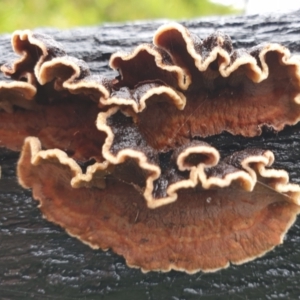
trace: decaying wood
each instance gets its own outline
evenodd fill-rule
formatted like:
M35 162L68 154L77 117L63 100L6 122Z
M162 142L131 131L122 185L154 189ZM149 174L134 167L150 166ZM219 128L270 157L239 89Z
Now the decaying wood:
M101 296L106 299L161 299L165 298L190 299L194 297L214 295L218 298L233 298L264 299L282 295L287 298L296 298L299 294L298 284L300 275L299 260L299 221L289 232L285 243L263 258L242 266L235 266L216 274L198 275L191 276L177 273L161 274L151 273L144 275L140 271L127 268L123 259L110 252L95 251L83 245L78 241L67 236L62 229L43 220L30 193L23 191L16 183L14 170L17 155L3 150L1 158L2 172L0 204L0 294L5 299L21 299L28 298L43 299L45 296L94 299ZM92 72L112 77L118 75L108 67L108 61L111 54L118 50L127 50L143 42L150 42L154 32L164 21L134 23L109 25L60 31L55 29L41 29L36 31L50 34L61 43L69 54L86 61ZM300 11L284 15L236 17L217 19L202 19L183 22L191 31L203 37L217 30L223 31L231 37L235 48L250 47L263 42L273 42L280 43L287 47L295 54L300 54ZM231 151L250 145L272 150L276 157L276 167L285 169L290 173L291 181L300 183L300 142L299 125L285 129L282 133L265 132L262 137L247 139L238 137L233 139L228 135L223 135L212 140L226 153L226 144L231 142ZM13 56L8 35L1 35L0 40L0 65Z

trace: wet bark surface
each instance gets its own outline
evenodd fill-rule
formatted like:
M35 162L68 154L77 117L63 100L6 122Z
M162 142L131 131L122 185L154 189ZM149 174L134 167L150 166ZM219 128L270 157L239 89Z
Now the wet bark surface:
M199 273L194 275L189 275L179 272L160 273L154 272L143 274L140 270L127 268L123 258L110 251L93 250L79 241L68 236L61 228L46 221L42 216L38 208L38 203L32 199L30 191L25 191L18 185L15 170L18 153L2 150L0 154L0 163L2 167L2 178L0 182L0 299L175 299L270 299L298 299L300 294L300 220L290 229L283 244L263 257L252 262L239 266L231 266L225 270L210 274ZM111 24L97 27L75 28L70 30L40 29L36 31L50 34L63 45L68 54L85 60L89 65L92 72L114 77L118 74L108 68L109 55L118 50L128 50L143 42L151 42L154 31L165 21L154 21L123 24ZM219 30L231 36L235 48L250 47L263 42L276 42L285 45L295 54L300 54L300 11L291 14L221 18L217 19L200 19L183 22L190 30L203 38L214 31ZM266 132L260 137L249 139L231 136L226 134L211 138L206 141L219 148L222 154L245 148L250 145L272 150L276 158L275 167L286 169L290 174L291 182L300 183L300 124L278 133ZM14 56L10 44L10 35L1 35L0 40L0 64Z

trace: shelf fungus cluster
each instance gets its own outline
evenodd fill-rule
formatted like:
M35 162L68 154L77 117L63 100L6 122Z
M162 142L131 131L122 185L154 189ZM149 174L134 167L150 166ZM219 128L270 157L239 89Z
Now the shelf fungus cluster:
M269 150L250 147L223 157L218 149L208 143L208 138L226 133L251 138L262 134L264 126L278 132L288 125L294 125L300 121L300 59L290 55L289 50L278 44L264 44L248 49L233 49L231 41L227 34L215 33L202 40L181 25L173 23L160 27L155 34L152 44L142 44L129 53L116 52L111 57L109 66L120 73L114 78L106 78L99 74L92 74L84 61L68 56L61 46L48 36L27 31L16 31L12 37L12 46L20 58L4 65L1 70L10 79L0 82L0 145L21 152L18 168L19 183L24 187L32 189L33 197L39 201L42 212L48 220L60 225L71 235L94 248L109 249L124 256L128 265L146 270L167 271L172 269L193 273L199 271L207 272L225 268L231 263L240 264L261 256L282 242L285 234L295 220L300 208L300 186L290 183L287 171L271 168L275 155Z

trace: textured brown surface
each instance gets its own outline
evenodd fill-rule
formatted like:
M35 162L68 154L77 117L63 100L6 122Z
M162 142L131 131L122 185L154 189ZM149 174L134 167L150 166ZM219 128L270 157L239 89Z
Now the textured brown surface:
M124 259L110 251L94 251L76 239L68 236L63 229L45 220L36 206L37 202L31 199L31 193L18 186L14 171L16 159L11 153L1 152L2 178L0 182L1 193L0 210L0 289L2 298L23 300L27 298L42 299L48 298L107 299L137 300L170 299L190 300L197 299L273 299L284 298L297 299L300 293L299 284L300 275L299 260L300 255L299 238L300 227L299 220L289 231L282 246L277 247L263 257L243 265L234 266L216 273L190 275L180 272L159 273L151 272L144 274L137 270L126 267ZM36 31L49 34L62 43L69 54L87 61L92 73L102 73L106 76L116 76L108 67L108 61L111 54L122 48L126 50L143 42L151 42L154 32L164 21L143 22L109 25L85 28L75 28L71 30L40 29ZM263 15L191 20L182 23L203 38L218 29L232 37L235 48L244 47L248 48L263 42L279 42L285 45L294 53L300 53L299 35L300 13L290 14ZM300 151L299 124L276 134L264 132L262 136L250 139L244 139L238 136L234 137L227 134L209 138L209 142L221 149L223 155L251 146L271 149L276 155L276 168L288 170L292 181L297 183L300 176L299 171ZM8 35L0 35L1 64L7 60L12 53Z
M107 99L103 98L101 100L102 105L115 105L127 107L130 106L134 112L138 113L144 110L147 106L148 102L153 103L159 103L166 102L180 110L183 110L186 104L186 100L185 96L181 93L167 86L163 82L157 81L151 81L149 82L145 81L138 84L132 89L126 86L125 86L113 91ZM130 110L127 111L130 113Z
M99 113L97 121L97 128L107 135L103 148L103 157L112 165L119 165L127 161L135 161L145 182L143 186L145 199L149 208L155 208L176 201L178 190L192 188L198 185L206 189L218 187L226 187L237 182L247 191L252 191L258 180L269 186L276 191L289 195L291 202L300 205L300 186L289 184L289 177L286 171L269 168L275 160L272 152L267 150L250 148L233 154L221 161L219 151L204 141L191 140L183 146L174 146L172 150L167 153L163 153L156 150L139 131L132 117L126 116L117 108L113 108L105 112ZM128 167L128 174L135 172Z
M15 52L21 56L12 62L2 65L1 71L16 81L0 81L0 88L0 132L1 140L0 145L15 151L20 151L24 140L28 136L34 136L39 137L45 149L58 148L65 151L74 158L82 162L92 159L102 161L101 147L105 136L95 128L95 121L100 109L98 105L100 97L109 95L109 80L98 75L90 75L89 67L84 61L67 55L62 46L49 36L26 31L15 31L12 38L12 46Z
M161 72L169 72L165 82L181 90L187 100L183 111L179 111L172 105L158 101L147 101L147 107L136 118L140 130L147 138L148 142L158 149L168 150L177 144L183 144L195 137L205 137L221 133L225 131L235 135L252 136L260 135L264 126L280 132L287 125L293 125L299 121L300 110L299 106L300 90L300 58L291 56L288 49L278 44L265 43L248 49L240 49L234 50L229 36L218 32L207 37L202 40L179 24L173 23L160 27L154 36L154 44L164 50L157 51L155 47L151 49L152 56L149 55L149 45L139 46L130 54L116 55L112 56L110 64L119 68L121 79L121 84L132 84L131 69L134 75L143 71L143 76L140 80L154 80L156 75L156 79L164 81ZM170 65L178 67L182 72L176 73L177 83L172 83L169 78L174 72ZM146 65L152 63L155 57L157 69ZM164 62L162 51L167 51L168 59ZM146 52L148 56L142 55Z
M174 269L193 273L199 271L214 271L228 266L229 262L240 264L260 256L282 242L286 231L292 225L300 207L290 202L288 198L272 189L265 184L256 183L252 192L246 192L238 182L234 182L228 187L203 190L200 186L196 188L179 190L177 200L173 203L154 209L149 209L137 183L115 177L113 170L105 175L105 186L99 186L100 177L86 187L72 188L71 183L81 171L80 167L61 150L40 151L40 146L37 139L31 138L25 143L18 167L18 174L20 182L23 186L32 188L34 198L40 201L40 207L47 219L60 225L73 235L94 248L110 249L124 256L129 266L138 267L145 271L154 270L168 271Z
M55 148L63 149L71 156L80 161L85 161L94 158L102 162L102 156L101 149L105 136L100 132L96 128L94 120L96 119L99 110L96 104L90 101L88 102L81 99L74 100L65 100L60 103L56 103L45 105L41 105L35 104L34 109L29 110L18 108L12 113L0 112L0 132L1 138L0 145L16 151L20 151L24 141L27 136L35 136L39 137L42 143L43 147L48 149Z
M234 50L229 36L218 33L212 34L202 41L179 23L161 26L154 37L154 43L167 51L146 45L138 47L132 55L113 55L110 65L119 70L120 76L112 80L99 75L91 75L88 65L83 60L70 56L50 37L26 31L15 31L12 40L14 51L22 56L14 62L3 66L1 71L17 80L24 80L36 88L36 94L29 99L24 96L23 103L32 102L30 109L15 102L3 114L4 125L11 124L13 115L18 125L9 127L10 132L4 128L8 144L13 142L8 138L14 131L19 134L13 150L19 150L21 140L28 135L39 137L44 148L51 149L43 152L37 138L26 139L18 167L19 182L25 187L32 188L34 197L41 201L44 215L86 243L101 249L111 248L126 258L129 266L140 267L145 270L167 270L175 269L192 273L200 270L211 271L227 267L230 262L238 264L258 257L282 242L284 234L293 223L298 212L300 187L289 183L289 177L285 171L265 168L273 163L274 157L271 151L248 149L222 161L217 149L204 142L193 139L219 134L224 131L249 137L260 135L263 126L279 131L287 125L294 125L300 118L299 92L300 88L300 59L291 57L288 50L277 44L260 45L249 50ZM137 207L137 215L152 215L154 219L163 219L150 244L142 248L143 240L151 233L142 226L119 232L119 228L128 227L132 222L121 209L115 210L112 199L117 199L116 207L123 205ZM92 203L83 215L95 224L110 212L108 225L101 224L90 232L90 225L80 219L78 207L74 225L67 220L73 218L73 204L80 205L80 200L72 202L77 192L81 200ZM196 216L184 224L173 216L173 212L183 208L186 216L196 210ZM165 221L171 225L171 231L186 225L187 233L180 232L171 242L166 242L170 232L165 227ZM239 235L240 230L250 240L238 246L232 244L228 236ZM245 205L234 207L230 200L235 193L236 200L249 204L253 198L252 193L256 195L253 211ZM274 207L272 201L290 209L265 213L265 207ZM227 229L215 232L209 225L220 219ZM59 203L55 219L55 209L44 204L50 199L52 203ZM140 82L134 83L139 68L144 72ZM218 203L218 214L214 215L215 207L211 203L212 199ZM167 245L159 251L162 236ZM5 82L3 86L7 89L16 87ZM260 224L266 222L268 230L261 229ZM162 217L169 212L172 222ZM264 240L259 233L269 235L269 240ZM123 235L132 246L124 245ZM92 216L96 206L100 215ZM94 197L104 202L97 206ZM133 76L123 68L133 69ZM241 216L242 212L247 215L245 223ZM219 256L220 248L225 252L224 256ZM68 155L79 161L82 168L72 159ZM185 246L186 240L195 246ZM103 157L107 162L99 164ZM7 147L5 139L1 142Z
M86 62L73 56L68 56L60 44L48 36L27 31L16 31L11 39L14 51L22 56L14 61L3 66L2 71L14 79L27 81L37 88L36 96L32 98L37 102L53 101L74 94L80 94L102 106L109 105L119 105L131 107L136 114L135 121L148 143L157 149L167 151L177 144L182 145L195 137L206 137L226 131L235 135L252 136L260 135L264 127L280 132L286 125L293 125L298 122L300 114L299 98L300 92L300 57L291 56L288 49L276 43L266 43L247 49L242 48L234 50L230 37L218 32L210 35L202 40L178 23L160 26L153 38L155 46L147 44L140 45L130 54L115 53L111 58L110 65L119 71L120 76L113 80L103 77L100 73L92 75ZM6 89L1 88L3 107L7 107L7 88L16 89L11 85L1 82ZM28 106L25 96L24 104L19 106L24 107ZM18 100L10 104L18 107ZM12 111L11 107L5 111Z
M285 197L260 184L256 185L253 192L245 192L237 185L233 185L229 188L209 190L188 189L181 192L176 202L153 210L148 208L145 201L132 185L121 182L108 175L105 189L91 188L71 189L70 181L73 176L76 163L69 158L61 159L59 164L57 157L61 156L60 152L52 153L49 160L50 150L40 155L44 158L35 159L38 149L37 145L31 140L31 151L29 143L25 144L18 170L23 186L31 187L35 198L40 201L40 208L47 219L61 225L71 234L94 248L110 249L124 256L129 266L141 267L143 271L156 270L168 271L172 269L193 273L200 270L211 271L227 267L229 263L240 264L260 256L282 242L284 234L293 223L300 207L286 201Z

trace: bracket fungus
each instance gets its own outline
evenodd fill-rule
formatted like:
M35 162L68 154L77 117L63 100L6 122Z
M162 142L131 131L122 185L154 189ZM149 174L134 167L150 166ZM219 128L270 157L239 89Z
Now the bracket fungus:
M248 49L234 50L229 36L217 32L202 40L177 22L159 27L151 44L138 45L131 53L117 52L111 56L110 66L120 73L116 78L106 78L98 74L92 74L84 61L68 56L59 44L49 37L27 31L17 31L12 35L13 50L22 57L1 67L10 80L0 82L0 145L21 152L18 168L19 183L24 187L32 189L33 197L39 201L42 212L48 220L60 225L71 235L94 248L111 249L125 258L128 265L147 271L168 271L172 269L193 273L200 271L208 272L227 267L230 263L240 264L261 256L282 242L285 234L294 222L300 210L300 186L289 182L287 171L271 168L275 158L271 150L249 147L240 151L231 150L226 157L208 138L221 135L225 132L247 138L259 136L266 127L278 132L288 125L294 125L300 121L300 58L290 55L289 50L278 44L264 44Z

